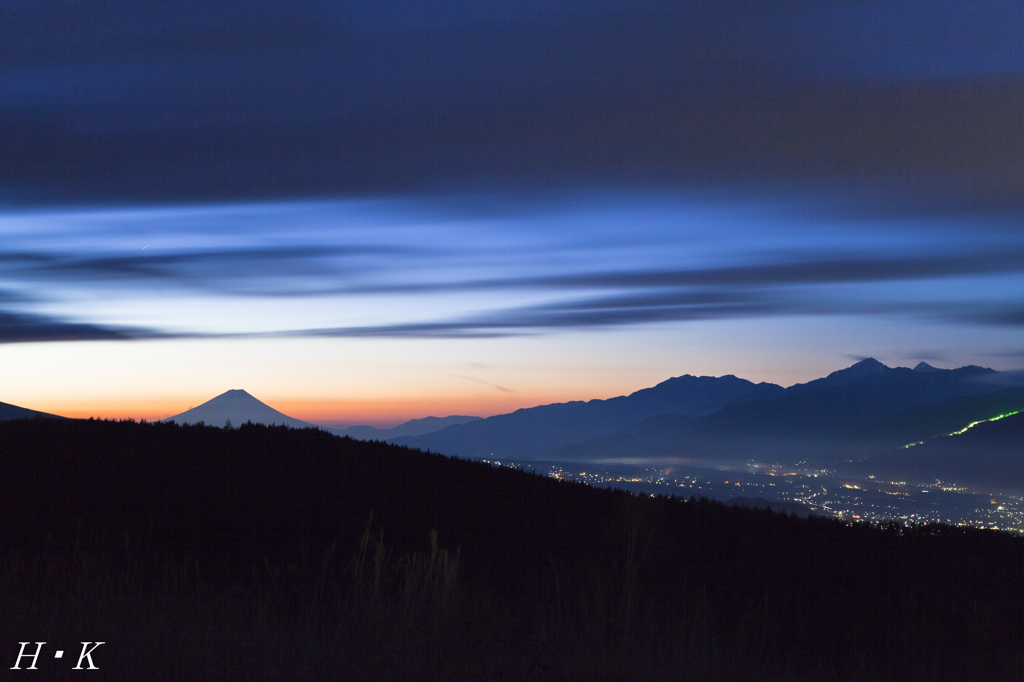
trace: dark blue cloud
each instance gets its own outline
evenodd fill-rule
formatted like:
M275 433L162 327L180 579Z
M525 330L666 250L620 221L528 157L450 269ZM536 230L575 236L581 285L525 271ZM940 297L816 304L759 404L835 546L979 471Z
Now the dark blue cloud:
M795 18L788 28L805 36L803 47L795 52L803 58L793 68L821 78L867 79L881 81L900 81L958 79L996 75L1019 74L1024 70L1024 43L1021 39L1021 28L1024 24L1024 5L1012 2L963 2L959 0L869 0L858 2L824 2Z
M920 174L976 183L965 201L983 206L1021 194L1024 138L1017 114L1024 103L1024 56L1018 36L1023 12L1018 2L858 2L787 0L759 3L731 0L675 2L370 2L336 3L239 1L159 3L146 0L65 1L7 2L0 9L0 188L15 200L172 200L377 192L478 183L492 188L555 182L726 183L815 178L886 177L901 181Z
M889 282L942 279L978 275L1013 274L1024 272L1024 250L1004 250L951 255L894 257L887 254L875 257L841 258L827 255L817 259L719 267L670 270L644 269L629 271L598 272L560 276L476 280L453 282L429 282L389 285L355 286L323 292L328 293L426 293L512 289L572 290L719 286L724 287Z
M284 278L343 280L344 272L359 268L358 259L369 256L377 258L410 254L423 255L423 249L397 246L339 246L322 244L296 247L219 249L143 253L99 255L57 251L41 252L0 252L0 275L30 282L70 283L76 285L100 282L120 283L129 286L144 287L155 284L167 284L198 290L229 290L241 283L238 294L281 295L310 295L309 287L291 289L281 283Z
M567 301L554 305L528 307L490 312L482 315L430 322L294 330L283 335L349 338L385 337L410 338L492 338L549 333L555 331L592 329L665 323L792 316L823 316L852 315L930 319L956 323L970 322L1024 328L1024 315L1019 305L999 305L971 302L925 303L871 303L815 300L788 292L745 291L707 296L653 294L617 299Z
M0 344L17 343L67 341L118 341L161 338L174 338L174 336L157 331L137 328L130 328L74 322L47 316L4 311L0 311Z
M565 292L593 290L676 290L671 296L728 297L734 287L795 286L949 279L985 275L1024 273L1024 250L1007 246L999 250L968 250L955 254L893 256L889 253L845 258L829 252L796 257L761 256L761 262L704 268L663 269L656 267L604 269L578 273L474 279L445 276L443 265L415 281L389 283L403 268L398 259L414 259L422 265L435 257L442 264L453 246L414 244L404 246L393 244L353 245L312 244L289 247L216 249L126 254L88 255L72 251L0 252L0 276L26 282L45 282L77 286L106 281L141 288L153 283L200 290L221 291L272 297L308 296L474 293L503 290ZM359 282L353 275L360 272L379 275L376 283ZM0 292L0 300L10 299L16 294ZM288 285L288 277L298 282Z

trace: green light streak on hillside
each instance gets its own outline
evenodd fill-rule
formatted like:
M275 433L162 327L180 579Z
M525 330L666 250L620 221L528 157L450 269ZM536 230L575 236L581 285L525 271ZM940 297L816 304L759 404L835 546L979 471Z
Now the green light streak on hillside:
M961 429L941 436L937 436L936 438L963 434L978 424L997 421L1004 418L1020 413L1020 410L1015 411L999 415L988 419L980 420L971 423ZM902 449L905 449L928 442L926 441L917 441L919 442L912 443L902 446Z

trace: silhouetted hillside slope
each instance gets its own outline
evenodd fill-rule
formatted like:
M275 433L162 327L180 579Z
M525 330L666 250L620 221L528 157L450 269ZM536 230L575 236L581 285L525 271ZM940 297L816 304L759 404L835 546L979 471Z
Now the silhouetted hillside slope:
M782 394L783 388L772 384L756 384L730 375L722 377L698 377L687 375L667 380L654 387L606 400L577 401L522 409L510 414L500 415L458 426L452 426L436 433L420 437L396 439L395 443L437 451L456 456L477 458L504 457L536 459L557 449L595 437L614 433L644 419L665 414L696 415L711 413L733 403L763 399Z
M985 531L938 526L877 528L818 518L805 519L699 500L642 497L382 444L335 437L320 430L250 425L231 430L192 425L65 420L15 420L0 423L0 599L7 626L64 637L111 641L110 668L161 677L260 679L519 679L529 670L531 679L677 680L682 671L707 680L946 679L1017 679L1023 670L1024 539Z
M857 463L856 471L884 476L891 480L932 483L936 480L972 486L982 492L1006 492L1019 495L1024 493L1024 411L1004 418L977 424L961 434L940 437L912 447L904 448Z
M798 503L773 501L766 500L762 498L749 498L741 496L732 498L726 501L726 504L755 509L769 509L775 512L781 512L803 518L810 516L813 512L810 508Z
M13 419L32 418L64 418L59 416L9 404L0 402L0 421Z
M888 440L898 442L900 446L927 440L950 434L973 422L1012 412L1024 410L1024 388L1009 388L980 395L954 398L940 405L914 409L885 419L874 428Z

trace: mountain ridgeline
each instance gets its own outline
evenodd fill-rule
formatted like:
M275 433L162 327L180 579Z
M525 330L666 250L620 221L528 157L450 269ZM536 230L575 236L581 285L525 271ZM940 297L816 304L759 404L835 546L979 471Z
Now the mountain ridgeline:
M604 400L578 401L534 407L465 424L452 426L425 436L394 439L395 443L471 458L505 457L532 458L590 439L614 434L646 419L666 414L677 414L696 417L713 413L731 404L770 399L783 393L783 387L766 383L757 384L729 375L721 377L698 377L687 375L670 379L651 388L640 390L630 395Z
M871 358L820 379L784 388L770 384L756 384L734 377L678 377L625 397L542 406L447 428L430 435L396 439L392 442L469 458L575 461L670 459L717 465L752 462L789 464L801 462L833 467L890 453L909 443L929 440L955 432L968 424L1024 408L1024 388L1012 385L1011 377L987 368L968 366L950 370L938 369L923 363L914 368L891 368ZM1011 455L1022 455L1020 443L1010 443ZM984 456L974 462L984 468Z
M236 427L248 422L271 426L282 425L294 428L319 428L337 435L344 435L361 440L387 440L405 436L414 436L434 432L453 424L463 424L480 418L467 416L431 417L411 420L390 429L380 429L370 426L354 426L344 429L324 427L291 417L267 405L244 390L234 388L190 410L160 421L184 424L207 424L213 426L223 426L229 423Z
M993 490L1024 491L1024 438L978 440L992 429L953 436L969 425L1024 411L1024 386L1019 375L976 366L940 370L923 362L912 368L892 368L869 358L817 380L784 388L770 383L755 384L731 375L716 377L684 375L631 394L605 400L578 401L540 406L482 419L468 416L415 419L388 430L364 426L324 430L362 440L377 440L469 459L581 462L670 462L716 467L752 464L801 464L860 475L884 473L898 480L931 481L937 479L973 482ZM242 390L231 390L197 407L165 420L181 424L240 425L247 423L322 428L279 412ZM53 415L0 403L0 420ZM904 445L937 443L908 452ZM1018 420L997 427L1006 430Z
M435 432L452 425L461 425L481 418L472 416L453 415L441 418L430 416L423 418L410 420L392 428L384 429L364 425L352 426L343 430L334 430L336 433L360 440L379 440L386 441L408 436L417 436Z

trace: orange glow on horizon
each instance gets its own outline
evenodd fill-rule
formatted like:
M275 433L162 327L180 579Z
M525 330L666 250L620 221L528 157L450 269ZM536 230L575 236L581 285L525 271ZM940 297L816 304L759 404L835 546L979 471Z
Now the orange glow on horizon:
M536 391L528 394L456 395L375 396L363 398L302 398L268 395L250 391L257 399L292 418L317 424L369 425L386 428L414 419L430 416L441 417L456 415L486 417L540 405L582 399L576 395L564 395L564 391ZM192 397L168 397L125 400L111 399L90 401L88 405L78 401L48 401L22 406L70 418L127 419L158 421L200 405L217 396ZM623 393L619 392L604 397L615 397Z

